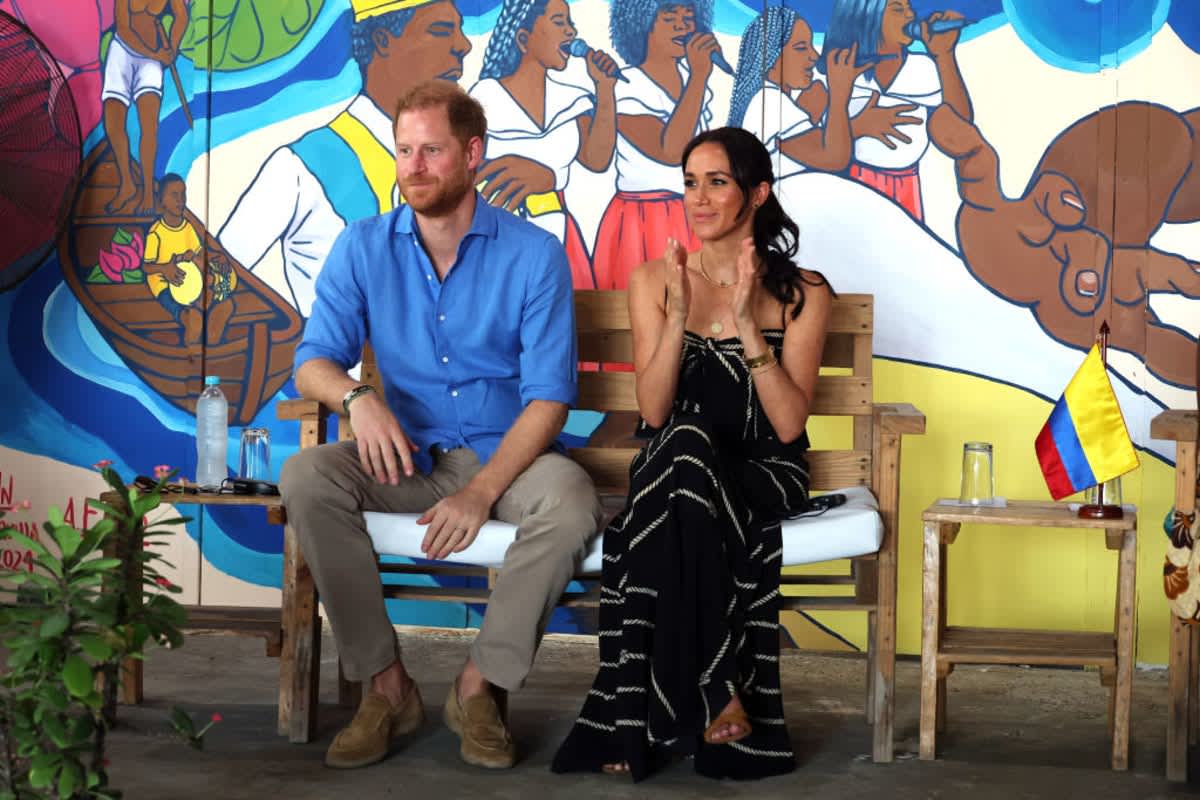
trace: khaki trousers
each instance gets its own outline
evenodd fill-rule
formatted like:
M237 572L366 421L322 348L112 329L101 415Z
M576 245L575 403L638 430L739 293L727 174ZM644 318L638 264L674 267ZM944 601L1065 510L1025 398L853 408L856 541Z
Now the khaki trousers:
M401 476L399 485L380 484L363 471L353 440L303 449L285 462L279 484L290 522L312 573L333 630L346 677L365 682L399 658L399 645L386 612L375 554L361 512L423 513L441 499L458 491L482 468L476 455L468 447L435 454L430 475ZM589 476L578 464L555 452L540 455L511 485L492 509L492 517L518 526L516 539L507 551L489 601L480 632L471 647L471 658L490 683L510 691L519 688L528 674L550 614L586 552L589 541L596 535L601 516L600 504Z

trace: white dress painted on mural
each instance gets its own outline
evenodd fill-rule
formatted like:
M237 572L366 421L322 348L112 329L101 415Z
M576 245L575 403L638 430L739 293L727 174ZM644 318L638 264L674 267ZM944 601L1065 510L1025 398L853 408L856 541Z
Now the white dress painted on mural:
M290 301L305 318L309 316L315 296L315 282L333 242L349 221L335 209L327 187L314 173L315 166L305 162L291 144L279 148L266 160L218 233L217 238L229 253L244 266L253 269L276 243L282 243L285 285L271 285L281 296ZM391 121L368 96L359 94L343 113L357 120L394 159L395 147ZM393 206L397 198L393 188Z
M593 261L598 289L627 289L629 276L638 265L660 255L667 237L673 237L695 250L699 245L687 224L682 201L683 179L680 165L663 163L645 154L621 132L618 124L616 147L617 192L604 213L597 234ZM652 116L664 124L668 123L679 103L641 69L635 67L621 70L628 81L618 82L615 88L617 116ZM712 122L712 90L706 86L701 107L693 134L707 130ZM679 60L676 66L685 87L691 74L685 62Z
M805 171L809 168L803 163L793 159L782 152L781 145L783 141L802 134L814 128L813 122L806 111L799 106L791 96L775 83L766 80L763 87L750 99L741 126L756 135L768 149L777 179L782 179Z
M617 191L626 192L663 191L682 192L682 174L679 165L663 163L646 155L618 131L616 147ZM622 74L629 82L618 81L615 88L617 114L632 116L646 115L656 117L666 125L679 103L639 67L622 69ZM711 126L713 117L711 106L713 91L706 86L700 114L693 135L706 130ZM682 58L677 64L682 83L686 86L691 72Z
M907 53L903 65L885 92L874 77L859 76L854 83L848 108L851 118L861 112L875 92L879 94L878 106L886 108L904 104L914 104L918 107L908 114L921 119L921 124L904 125L901 129L912 141L907 143L893 138L894 150L874 138L860 137L854 142L854 160L861 164L887 170L898 170L914 167L928 149L929 139L926 122L932 110L942 103L942 89L935 62L927 54Z

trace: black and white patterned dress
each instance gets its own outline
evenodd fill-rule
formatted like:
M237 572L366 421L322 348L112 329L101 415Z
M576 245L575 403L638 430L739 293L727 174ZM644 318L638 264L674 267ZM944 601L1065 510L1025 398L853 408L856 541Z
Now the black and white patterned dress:
M784 720L779 678L778 596L782 546L778 520L804 509L808 502L807 436L787 445L778 441L756 395L738 338L713 340L687 332L673 416L632 462L628 504L605 530L599 624L600 668L579 717L551 765L555 772L599 769L603 764L628 762L634 781L643 779L673 753L694 756L694 770L709 777L746 779L791 772L795 761ZM736 743L706 744L701 733L737 692L754 727L751 735ZM772 329L762 332L777 357L781 357L783 330Z

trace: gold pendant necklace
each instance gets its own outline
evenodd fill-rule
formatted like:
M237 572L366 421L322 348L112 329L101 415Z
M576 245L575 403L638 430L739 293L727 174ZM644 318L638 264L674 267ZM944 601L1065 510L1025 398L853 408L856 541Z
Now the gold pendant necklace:
M713 334L719 334L723 332L723 325L720 321L716 321L710 324L710 328Z

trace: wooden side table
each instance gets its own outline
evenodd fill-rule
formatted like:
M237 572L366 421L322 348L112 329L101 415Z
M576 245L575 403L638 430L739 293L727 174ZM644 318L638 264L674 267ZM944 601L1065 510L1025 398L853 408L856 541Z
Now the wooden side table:
M280 656L282 648L281 610L272 608L187 605L188 622L183 629L190 631L214 631L238 634L264 636L267 656ZM163 492L161 502L165 505L213 505L258 506L266 510L268 524L283 525L287 520L281 497L221 494L193 492L194 487L169 483L168 490ZM143 659L129 658L122 666L119 690L120 702L131 705L141 704L143 697ZM119 509L123 502L120 495L114 492L100 494L100 501ZM124 557L111 547L108 554ZM141 595L135 593L132 598L140 603Z
M1099 666L1102 684L1110 687L1109 726L1112 739L1112 769L1127 769L1129 742L1129 717L1134 660L1136 553L1136 513L1127 512L1121 520L1080 520L1065 502L1010 501L1007 507L974 507L935 503L923 512L924 530L921 709L920 714L920 759L934 760L936 731L944 730L946 711L946 678L959 663ZM954 542L962 524L1088 529L1104 531L1107 549L1119 550L1115 622L1113 633L951 627L946 625L946 577L947 547Z

